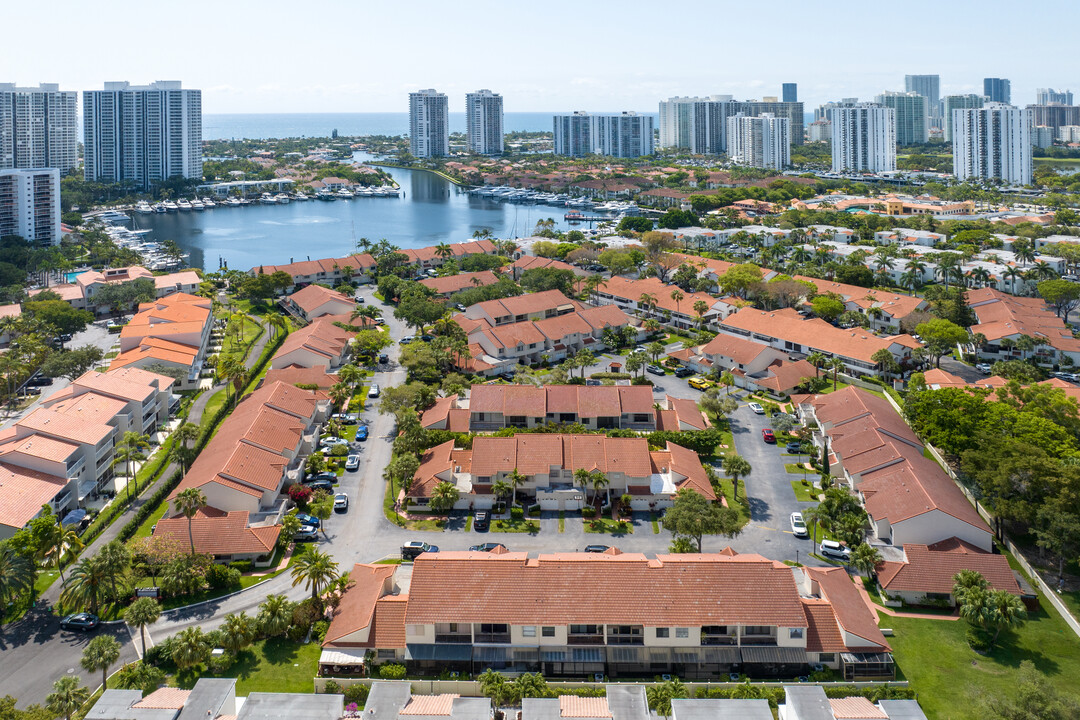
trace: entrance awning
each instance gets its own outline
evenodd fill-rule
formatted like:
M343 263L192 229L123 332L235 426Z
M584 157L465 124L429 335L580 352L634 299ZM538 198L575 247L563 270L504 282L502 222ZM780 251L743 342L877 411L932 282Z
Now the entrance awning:
M321 651L319 663L323 665L336 665L340 666L344 665L351 666L364 664L364 657L367 650L363 649L351 650L341 650L325 649Z

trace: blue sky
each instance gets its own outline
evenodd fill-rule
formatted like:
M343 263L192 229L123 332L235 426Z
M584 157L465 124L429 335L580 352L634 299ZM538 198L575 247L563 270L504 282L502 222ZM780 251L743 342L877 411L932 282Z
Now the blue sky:
M431 86L449 94L451 111L464 111L464 93L484 87L503 94L505 111L655 110L659 100L675 95L731 94L742 100L780 94L781 82L796 81L807 110L827 100L853 96L868 99L884 89L903 89L903 74L940 73L942 94L981 92L983 76L1011 78L1014 104L1033 103L1036 86L1080 91L1080 67L1065 31L1055 40L1053 18L1075 18L1076 1L1046 0L1029 6L998 0L910 0L900 3L844 0L739 2L718 1L547 0L543 2L319 0L315 2L232 0L53 2L7 0L3 12L7 28L26 28L25 32L5 32L0 48L1 82L59 82L64 89L93 89L110 79L138 83L175 78L203 91L204 113L406 111L408 91Z

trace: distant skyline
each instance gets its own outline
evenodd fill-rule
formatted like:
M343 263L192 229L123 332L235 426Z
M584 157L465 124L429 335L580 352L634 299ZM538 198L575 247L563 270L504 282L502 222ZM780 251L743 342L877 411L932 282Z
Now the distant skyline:
M1014 105L1033 104L1037 87L1080 90L1080 70L1064 37L1056 42L1045 24L1021 22L1014 4L999 0L939 2L910 0L895 23L856 0L839 0L825 5L779 0L767 6L741 2L688 0L672 6L637 0L550 0L542 5L478 0L447 7L443 1L415 0L409 3L324 1L312 6L276 0L173 4L104 0L92 6L65 0L48 5L48 41L29 29L43 25L41 4L12 0L3 10L9 31L0 45L0 81L29 85L56 82L65 90L99 90L106 81L126 80L138 84L170 79L203 91L203 113L408 112L408 92L431 87L449 95L450 112L464 112L466 93L486 88L503 95L505 112L656 111L659 100L678 95L730 94L741 100L781 94L781 83L794 82L808 111L822 102L855 96L865 101L886 90L903 90L905 74L940 74L942 95L981 93L983 77L1010 78ZM1042 17L1069 17L1076 4L1062 0L1050 0L1039 6Z

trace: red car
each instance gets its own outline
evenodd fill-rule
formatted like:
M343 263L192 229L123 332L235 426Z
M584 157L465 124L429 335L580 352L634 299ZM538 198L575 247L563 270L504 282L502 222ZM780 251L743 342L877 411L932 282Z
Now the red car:
M762 430L762 434L763 440L767 443L775 444L776 440L772 429L766 428Z

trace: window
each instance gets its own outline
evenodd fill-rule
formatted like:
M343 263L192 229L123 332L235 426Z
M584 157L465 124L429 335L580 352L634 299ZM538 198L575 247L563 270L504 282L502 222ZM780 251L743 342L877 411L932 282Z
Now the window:
M378 652L378 659L383 660L392 660L396 658L396 654L395 650L391 649L379 649Z
M753 635L772 635L772 627L768 626L745 626L743 634L748 636Z
M598 625L573 624L569 626L569 633L573 635L582 635L597 634L598 630Z
M803 628L789 628L789 639L802 639L804 635L804 631Z
M835 653L819 653L818 658L819 658L819 662L824 663L835 662Z
M536 626L522 626L522 636L532 638L536 637Z
M542 626L542 637L555 637L555 626Z
M676 638L689 638L689 628L684 627L676 628L675 635Z
M665 628L656 628L656 636L658 639L667 638L669 637L669 628L663 627Z

